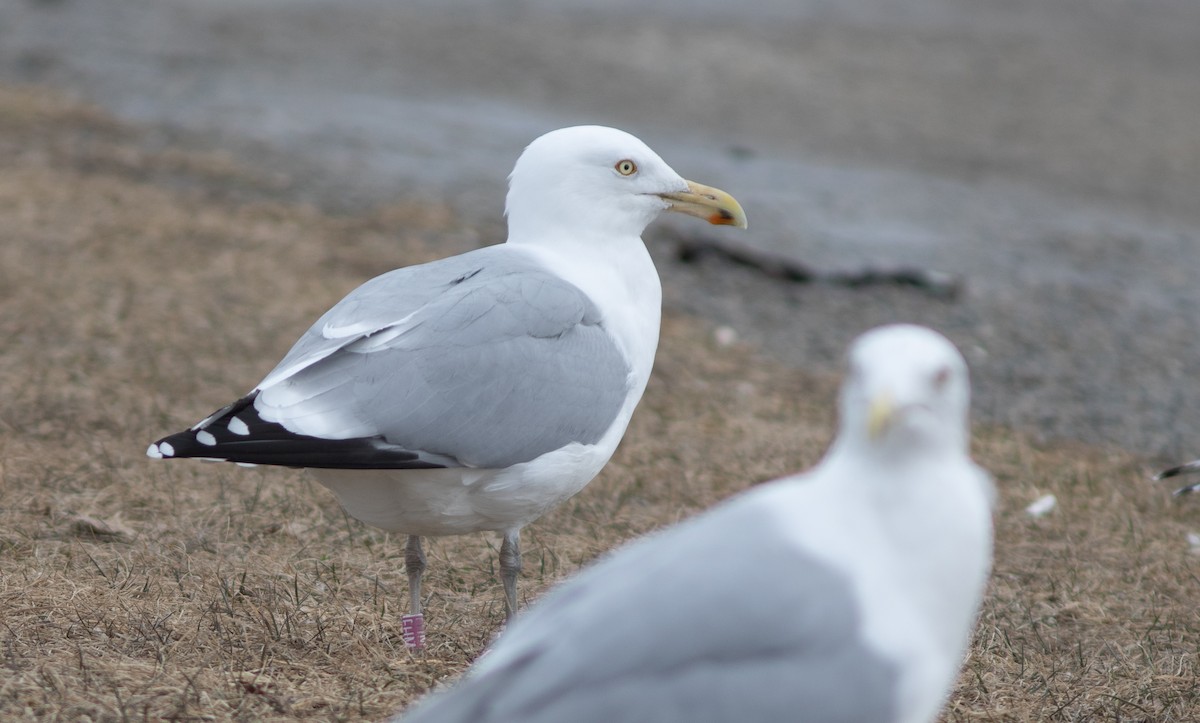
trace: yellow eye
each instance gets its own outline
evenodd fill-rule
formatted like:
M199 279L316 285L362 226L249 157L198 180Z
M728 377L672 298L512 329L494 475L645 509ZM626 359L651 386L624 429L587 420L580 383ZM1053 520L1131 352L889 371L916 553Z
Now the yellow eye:
M634 161L626 159L627 160L622 160L615 164L615 168L617 172L624 176L630 176L637 172L637 166Z

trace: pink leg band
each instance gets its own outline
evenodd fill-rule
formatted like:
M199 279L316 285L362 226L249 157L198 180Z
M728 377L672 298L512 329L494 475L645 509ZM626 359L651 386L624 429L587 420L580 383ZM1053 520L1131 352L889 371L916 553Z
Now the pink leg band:
M413 649L422 649L425 645L425 640L424 619L422 614L408 614L402 616L401 620L402 626L402 637L407 647Z

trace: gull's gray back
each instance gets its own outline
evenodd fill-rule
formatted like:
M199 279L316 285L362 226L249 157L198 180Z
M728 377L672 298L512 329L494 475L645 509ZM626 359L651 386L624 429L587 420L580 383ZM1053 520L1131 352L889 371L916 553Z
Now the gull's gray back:
M897 669L861 641L861 617L848 579L775 536L754 533L772 522L759 506L739 503L634 544L568 582L517 620L475 671L446 694L418 707L407 723L517 721L528 723L621 721L626 722L782 721L847 722L895 720Z
M576 287L543 269L522 253L500 246L388 273L361 286L317 321L264 381L256 405L261 415L295 432L333 439L382 436L387 443L468 466L502 467L526 461L573 442L591 444L600 439L617 416L627 396L629 364L605 329L596 306Z

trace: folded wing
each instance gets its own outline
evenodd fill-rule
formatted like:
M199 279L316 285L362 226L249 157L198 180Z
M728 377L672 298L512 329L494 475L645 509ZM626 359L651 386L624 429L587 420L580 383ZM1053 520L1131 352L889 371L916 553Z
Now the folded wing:
M213 414L191 429L152 444L150 454L209 458L256 464L338 468L506 467L573 443L593 444L610 428L629 392L629 364L591 300L580 290L510 247L499 246L381 275L351 293L317 321L250 395Z

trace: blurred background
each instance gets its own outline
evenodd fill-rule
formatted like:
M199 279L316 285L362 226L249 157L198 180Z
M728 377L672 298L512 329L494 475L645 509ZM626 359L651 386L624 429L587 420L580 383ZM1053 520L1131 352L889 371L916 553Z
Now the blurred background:
M356 210L400 198L445 201L479 228L479 244L502 241L504 178L525 143L551 128L586 122L618 126L644 139L684 176L729 190L747 207L751 229L734 240L828 271L912 267L949 272L963 281L963 292L951 299L902 286L796 285L717 261L682 264L672 250L680 235L730 235L668 220L647 236L663 274L668 308L702 315L793 366L835 370L846 342L870 326L894 320L924 322L952 336L973 366L978 416L1052 437L1116 445L1164 462L1200 455L1200 7L1194 0L781 0L631 2L434 0L401 3L379 0L0 0L0 82L41 85L67 92L148 129L144 144L226 150L278 179L279 193L332 210Z

